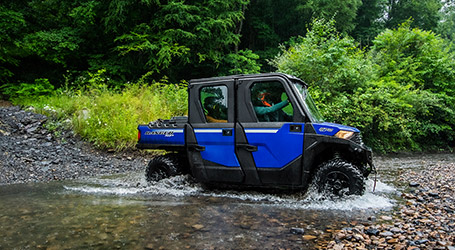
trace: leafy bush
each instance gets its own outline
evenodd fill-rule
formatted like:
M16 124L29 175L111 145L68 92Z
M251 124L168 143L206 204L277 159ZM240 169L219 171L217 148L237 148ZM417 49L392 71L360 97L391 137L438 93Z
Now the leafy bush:
M62 88L54 91L52 95L44 97L38 100L34 99L21 99L20 104L34 106L38 111L52 117L56 120L63 120L70 119L75 132L95 145L100 148L118 150L134 147L137 141L137 126L160 118L168 118L178 115L183 115L187 113L187 91L185 83L177 84L168 83L166 79L157 82L147 83L143 80L126 86L122 90L109 88L104 84L107 80L103 78L101 72L93 73L91 78L87 79L89 88Z
M370 55L375 64L379 79L385 82L394 81L403 86L407 86L412 91L420 90L425 95L413 101L415 120L409 132L413 140L418 144L420 149L443 148L454 146L455 142L455 94L455 54L451 51L450 44L432 32L410 27L410 20L394 30L387 30L377 36L373 42L374 46L371 48Z
M297 40L289 49L283 49L282 53L271 62L279 71L297 76L311 84L313 93L320 104L330 102L339 95L352 94L359 87L369 80L372 76L372 64L365 58L363 50L359 49L353 39L349 37L344 37L337 33L333 20L327 22L323 20L314 20L312 24L312 29L308 31L307 36Z
M36 98L44 95L48 95L52 93L54 89L54 86L50 84L49 80L44 78L38 78L40 79L35 79L34 83L8 83L0 88L3 94L9 97L13 100L15 99L22 98L28 99L32 98Z
M295 75L309 83L311 93L322 113L328 121L347 124L358 127L363 133L365 142L375 150L380 152L443 149L454 145L455 105L453 92L455 88L453 73L454 57L445 46L444 41L430 32L410 28L406 24L395 30L387 30L379 35L374 41L374 45L368 53L360 49L351 38L342 36L336 32L333 21L315 20L306 37L301 38L289 48L284 50L271 62L282 72Z

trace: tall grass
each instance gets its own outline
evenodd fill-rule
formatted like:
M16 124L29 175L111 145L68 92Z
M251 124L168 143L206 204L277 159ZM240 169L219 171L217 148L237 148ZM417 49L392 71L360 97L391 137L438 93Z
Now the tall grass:
M92 82L86 87L74 89L67 88L59 89L49 96L43 96L33 99L15 100L20 104L34 107L37 112L45 114L51 117L53 121L58 123L65 120L70 123L75 132L98 147L103 149L122 150L134 147L137 141L137 124L145 124L158 118L167 119L174 116L187 114L187 97L186 84L169 84L164 80L149 84L142 82L130 84L120 90L110 89L103 83L99 81Z

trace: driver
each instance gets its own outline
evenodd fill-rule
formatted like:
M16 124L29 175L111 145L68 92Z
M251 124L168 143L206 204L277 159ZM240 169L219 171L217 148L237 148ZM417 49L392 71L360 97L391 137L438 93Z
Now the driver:
M258 118L262 122L274 122L287 121L291 121L291 117L285 113L282 109L290 103L288 99L280 102L282 92L279 93L279 95L275 94L265 91L261 91L257 96L256 103L255 101L254 109Z

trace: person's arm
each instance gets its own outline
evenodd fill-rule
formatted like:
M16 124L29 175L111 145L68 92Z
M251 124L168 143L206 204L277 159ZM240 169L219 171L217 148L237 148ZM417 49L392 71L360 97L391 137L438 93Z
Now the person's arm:
M270 107L254 107L255 111L257 114L258 115L263 115L265 114L274 112L283 108L289 104L289 102L290 101L287 100L283 101Z

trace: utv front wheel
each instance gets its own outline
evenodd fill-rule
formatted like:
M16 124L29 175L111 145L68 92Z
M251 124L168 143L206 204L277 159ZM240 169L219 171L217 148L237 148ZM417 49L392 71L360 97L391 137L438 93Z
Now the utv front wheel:
M178 162L177 158L172 155L161 155L163 156L158 156L151 159L146 169L146 173L145 175L148 182L154 181L158 181L162 179L171 177L179 174L178 167Z
M321 165L314 178L314 184L317 189L319 193L327 194L337 196L339 197L349 195L362 195L364 192L364 187L365 181L363 176L358 169L354 167L351 163L346 162L340 159L335 159Z

